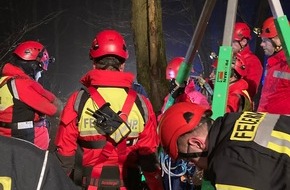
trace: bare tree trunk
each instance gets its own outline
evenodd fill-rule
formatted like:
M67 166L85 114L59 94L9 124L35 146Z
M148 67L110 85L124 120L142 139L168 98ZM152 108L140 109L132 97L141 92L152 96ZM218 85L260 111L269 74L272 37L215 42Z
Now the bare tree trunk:
M137 77L138 81L144 86L149 95L151 101L156 112L160 110L163 104L163 100L166 95L168 91L167 83L165 78L166 60L164 42L163 40L162 23L161 0L132 0L132 28L134 36L135 50L137 62Z

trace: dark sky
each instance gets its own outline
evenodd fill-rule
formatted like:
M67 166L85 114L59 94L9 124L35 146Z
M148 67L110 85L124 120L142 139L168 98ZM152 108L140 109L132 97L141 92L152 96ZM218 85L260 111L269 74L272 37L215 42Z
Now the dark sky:
M80 87L79 81L80 77L92 67L88 54L91 43L96 33L101 30L107 28L112 28L121 32L125 37L129 51L130 56L127 62L127 70L136 73L134 50L133 41L130 25L131 11L130 13L131 0L108 0L104 1L94 0L77 0L73 1L65 0L1 0L0 9L0 22L1 26L0 31L0 52L1 63L5 60L2 56L7 50L12 49L11 44L16 41L33 40L38 40L45 44L50 54L56 58L56 62L50 65L47 74L46 72L40 81L45 87L61 97L66 97L73 91ZM165 39L167 60L177 56L185 56L186 52L205 0L162 0L163 14L163 30ZM205 65L211 65L208 56L211 51L217 51L222 41L227 0L217 0L217 2L207 28L199 53L194 60L197 72L201 72L200 62L204 62ZM257 11L260 0L240 0L238 8L237 20L247 22L252 28L258 19ZM289 20L290 14L290 0L281 0L282 7ZM268 16L272 15L267 6L268 12ZM255 43L253 41L252 46L254 47ZM261 0L267 3L266 0Z

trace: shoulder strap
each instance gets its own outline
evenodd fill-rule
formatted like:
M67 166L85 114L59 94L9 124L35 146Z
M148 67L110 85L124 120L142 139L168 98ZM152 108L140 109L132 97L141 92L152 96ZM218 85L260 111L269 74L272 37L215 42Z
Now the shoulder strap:
M100 107L106 103L106 101L104 99L99 93L95 87L90 86L89 88L88 86L88 90L90 95L93 100L98 106L99 107Z
M137 92L131 89L129 89L127 97L123 105L120 116L126 123L129 114L133 106L137 96ZM102 96L100 94L95 87L89 86L91 87L88 87L89 92L91 96L91 97L98 106L99 107L100 107L106 103L106 102Z
M133 106L137 96L137 92L131 89L130 88L126 99L123 105L121 112L120 117L126 122ZM100 94L95 87L91 86L88 89L91 97L96 104L100 107L106 103L104 99ZM106 145L103 148L101 154L98 159L100 163L105 161L111 154L111 153L115 147L114 146L111 142L107 141ZM119 159L118 157L119 163L123 163L125 161L126 157L126 147L127 147L126 143L126 139L124 139L117 145L118 149L117 149L119 157Z
M137 97L137 92L131 89L129 89L127 97L122 108L122 114L121 112L120 117L125 121L127 121L129 114L130 113L135 101Z

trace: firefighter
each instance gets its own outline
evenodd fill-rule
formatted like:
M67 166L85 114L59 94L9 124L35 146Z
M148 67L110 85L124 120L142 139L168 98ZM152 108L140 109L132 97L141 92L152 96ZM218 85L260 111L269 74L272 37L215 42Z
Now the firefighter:
M250 50L249 43L252 37L251 35L251 31L249 27L246 23L240 22L236 22L234 28L232 42L232 47L234 56L238 53L243 57L245 61L244 63L246 67L246 73L243 78L248 84L248 92L252 100L254 97L257 93L261 78L262 77L263 69L262 65L258 57Z
M57 155L61 162L63 167L67 173L74 177L76 183L80 182L84 189L94 190L97 189L101 190L118 189L122 190L131 189L140 189L141 182L140 167L145 177L147 184L151 190L157 190L162 189L161 171L156 155L156 151L159 144L156 117L151 104L148 99L144 96L131 89L134 76L128 72L123 72L125 61L128 57L128 53L123 36L118 31L106 29L98 33L92 43L90 50L90 57L93 62L93 69L88 72L81 78L81 82L84 86L83 89L75 92L69 98L63 111L55 142L57 149ZM76 153L78 145L82 153L81 160ZM75 175L79 167L81 167L82 172Z
M200 181L193 184L193 177L195 174L195 167L189 165L183 160L170 161L172 159L165 154L160 153L160 160L162 168L164 174L163 179L164 186L166 190L171 189L198 189L198 186L200 186ZM182 87L173 93L170 94L175 98L175 102L190 102L194 103L199 104L209 109L210 109L210 105L208 102L206 97L200 92L195 89L195 85L193 80L189 79L188 81L184 83ZM171 93L176 86L175 79L178 73L180 66L184 60L184 57L175 57L167 64L166 71L166 78L170 83L170 91ZM164 104L161 112L163 113L167 100L168 102L169 95L164 98ZM159 118L163 115L161 114L157 117Z
M26 41L19 44L15 49L13 53L13 59L10 63L6 63L3 67L1 72L0 85L0 135L9 136L23 139L33 143L42 149L46 150L49 145L49 122L46 116L55 116L59 114L62 107L61 101L52 93L44 88L38 81L42 72L47 70L49 64L53 59L49 57L47 50L42 44L36 41Z
M262 112L266 112L280 114L290 114L290 71L280 38L278 35L276 27L275 28L274 18L270 17L264 21L260 35L262 41L260 45L263 49L266 56L268 56L265 75L261 95L260 101L259 102L258 111Z
M253 103L251 98L248 92L248 85L246 81L245 82L244 77L246 74L246 69L244 57L239 54L235 54L237 55L233 58L231 73L229 80L228 98L227 101L226 112L234 112L249 111L253 111ZM213 71L210 75L210 80L215 80L215 74L217 65L217 61L215 61L212 66L213 66Z
M18 189L25 190L33 190L31 189L40 190L76 190L78 189L67 175L66 175L56 159L53 154L42 150L30 143L21 139L10 137L0 136L0 189L5 190L14 190Z
M173 104L162 116L158 128L158 132L161 140L161 144L166 152L174 159L180 158L187 160L198 167L204 169L204 176L200 175L200 178L204 177L207 180L218 190L222 190L226 189L231 190L243 189L248 190L252 189L261 190L286 189L290 186L289 163L290 165L289 150L290 146L288 136L290 135L288 127L290 120L290 116L257 112L228 113L223 116L218 118L213 122L210 117L211 111L205 109L199 105L186 102Z

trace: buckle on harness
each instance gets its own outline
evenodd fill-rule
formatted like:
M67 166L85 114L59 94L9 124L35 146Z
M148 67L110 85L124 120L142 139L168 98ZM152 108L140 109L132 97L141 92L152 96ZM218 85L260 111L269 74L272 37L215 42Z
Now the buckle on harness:
M114 165L115 166L103 166L102 169L101 174L99 178L90 178L89 176L85 177L83 177L83 187L94 186L99 188L97 189L108 190L112 190L110 189L119 190L120 188L120 187L124 186L124 181L120 179L120 174L119 167Z

